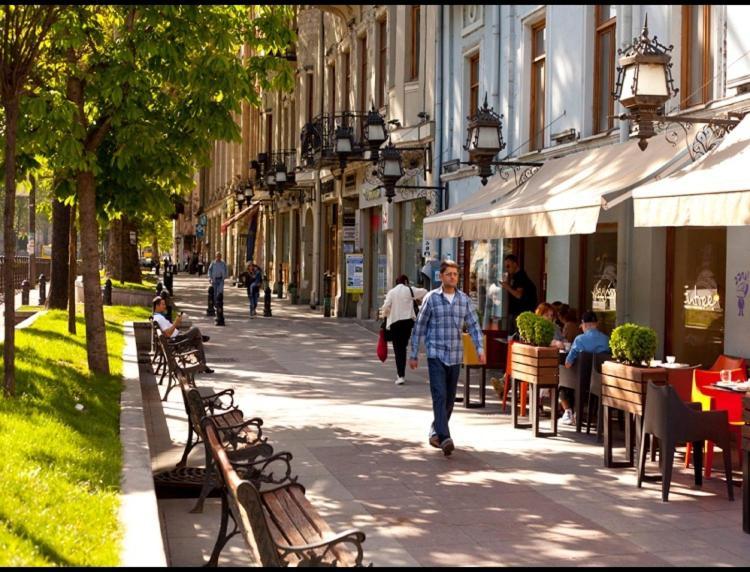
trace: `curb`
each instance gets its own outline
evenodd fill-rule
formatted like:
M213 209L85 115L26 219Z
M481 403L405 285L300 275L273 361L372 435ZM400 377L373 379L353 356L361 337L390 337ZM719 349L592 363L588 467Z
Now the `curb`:
M123 391L121 397L120 434L123 450L119 519L123 532L120 565L124 567L139 566L167 567L167 561L151 467L151 458L146 427L133 322L125 322L125 346L123 354Z

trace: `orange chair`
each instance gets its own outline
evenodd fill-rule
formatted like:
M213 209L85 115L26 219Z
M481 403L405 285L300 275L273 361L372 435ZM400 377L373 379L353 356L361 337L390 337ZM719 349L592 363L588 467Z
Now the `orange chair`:
M707 385L720 381L720 371L708 370L694 370L691 400L700 403L703 411L707 411L719 409L727 409L730 431L736 435L740 457L742 453L742 445L741 428L744 424L742 416L742 399L728 399L718 404L715 397L706 394L702 391ZM706 478L711 477L714 443L706 442L704 472ZM745 379L745 368L730 369L730 379L736 380ZM685 468L689 467L692 451L692 443L686 443Z
M505 377L505 381L503 391L503 398L502 409L504 414L506 410L507 398L511 383L510 382L510 378L512 375L512 368L511 349L515 341L511 339L508 343ZM526 415L526 411L528 390L528 384L525 382L521 382L520 387L520 416L523 417Z
M719 371L723 369L728 369L732 370L737 369L741 369L744 376L746 369L746 362L745 358L733 357L721 354L716 360L709 370L714 371Z

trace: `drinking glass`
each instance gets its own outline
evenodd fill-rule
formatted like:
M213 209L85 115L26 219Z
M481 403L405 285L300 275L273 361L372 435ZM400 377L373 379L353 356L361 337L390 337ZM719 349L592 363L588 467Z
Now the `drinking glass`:
M674 364L676 360L676 357L674 356L666 356L667 363L672 364Z
M722 382L726 382L731 381L731 371L726 369L722 369L720 372L720 378Z

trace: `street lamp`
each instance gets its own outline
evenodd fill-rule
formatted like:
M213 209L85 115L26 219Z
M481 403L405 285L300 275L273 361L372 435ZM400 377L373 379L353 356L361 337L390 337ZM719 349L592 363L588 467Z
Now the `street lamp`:
M387 132L384 118L374 107L372 103L372 108L367 114L364 133L370 149L371 155L370 159L374 165L378 162L379 148L385 141L387 137Z
M624 50L618 50L619 61L617 81L612 96L629 111L618 116L619 120L633 120L638 126L639 147L643 152L647 147L649 138L655 135L654 123L675 123L681 126L687 135L686 124L708 124L713 132L715 141L738 125L744 115L743 113L728 113L734 119L704 118L681 116L664 116L663 111L663 104L679 92L674 86L671 71L672 66L670 52L674 46L666 47L658 42L657 37L648 38L647 16L640 37L634 39L632 44ZM687 145L692 157L694 151ZM701 136L700 132L695 141Z
M242 210L243 205L245 200L245 196L242 188L238 186L234 190L235 195L235 199L238 205L238 210Z
M275 169L275 183L280 193L287 182L287 170L285 164L282 162L277 162Z
M247 181L245 186L244 189L243 193L245 201L249 204L252 199L253 195L253 191L254 191L252 182L248 181Z
M501 120L503 116L495 113L493 108L488 107L487 95L486 93L483 105L473 117L468 117L467 138L464 148L469 154L469 163L478 166L482 184L486 185L488 179L493 173L493 167L495 156L506 147L501 134L502 124Z
M619 60L617 70L618 74L613 97L626 108L638 125L639 147L644 151L648 145L647 139L655 135L654 122L658 115L658 111L666 101L678 93L678 89L674 87L671 71L672 66L670 52L674 46L667 47L658 42L657 37L648 38L647 15L640 37L634 38L633 43L624 50L618 49Z
M351 127L344 125L340 125L335 132L335 143L334 152L338 155L341 169L343 169L346 165L347 158L353 151L353 131Z
M395 147L390 140L387 146L381 151L377 170L378 174L378 178L382 181L386 191L385 196L390 204L395 196L396 182L403 176L404 172L402 165L401 154L400 150Z

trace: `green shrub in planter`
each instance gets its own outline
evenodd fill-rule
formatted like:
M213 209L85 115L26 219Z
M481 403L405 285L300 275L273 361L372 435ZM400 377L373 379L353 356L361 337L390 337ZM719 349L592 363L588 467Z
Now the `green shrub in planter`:
M520 337L522 341L534 346L540 346L545 347L549 346L554 336L554 324L540 316L538 316L532 312L528 311L520 314L517 319L517 325Z
M521 341L528 343L532 343L532 341L535 336L534 330L537 316L533 312L527 311L522 313L518 316L516 321L517 327Z
M625 364L639 366L645 362L647 364L655 355L657 344L657 338L655 330L651 328L631 323L626 323L614 329L610 338L610 346L612 353L614 359Z
M532 345L544 347L548 347L553 340L555 331L553 322L550 321L540 316L536 316L536 320L534 328L534 341Z

